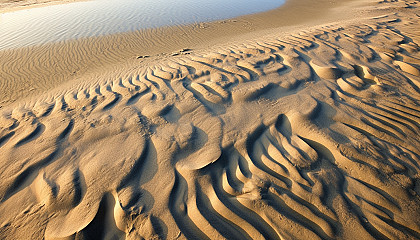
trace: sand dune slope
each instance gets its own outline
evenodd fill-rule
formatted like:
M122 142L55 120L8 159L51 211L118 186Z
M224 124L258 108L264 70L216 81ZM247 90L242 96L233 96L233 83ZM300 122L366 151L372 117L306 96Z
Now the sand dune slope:
M187 52L128 71L125 77L113 80L97 79L64 89L51 91L31 99L0 108L0 239L114 239L361 239L420 239L420 233L420 94L420 47L419 14L412 13L404 16L388 15L368 20L362 25L331 25L290 34L287 38L268 37L204 51Z

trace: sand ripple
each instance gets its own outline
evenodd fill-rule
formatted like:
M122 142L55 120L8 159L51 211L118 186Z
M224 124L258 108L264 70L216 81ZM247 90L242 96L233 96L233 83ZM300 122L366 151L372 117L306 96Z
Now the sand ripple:
M330 25L280 38L267 38L213 51L187 52L137 68L133 74L123 78L82 83L64 90L54 91L0 109L0 225L0 236L4 239L23 238L29 234L35 239L89 238L166 239L184 238L196 239L420 239L420 180L419 97L420 41L418 15L404 17L388 16L367 20L365 25Z

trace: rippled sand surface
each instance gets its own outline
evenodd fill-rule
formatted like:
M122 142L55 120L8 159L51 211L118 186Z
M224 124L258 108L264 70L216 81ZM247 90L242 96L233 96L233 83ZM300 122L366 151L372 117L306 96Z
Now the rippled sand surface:
M173 35L171 46L175 48L199 42L203 47L186 47L175 49L159 47L159 39L149 39L151 50L145 50L133 36L155 36L164 32L168 38L176 30L120 36L2 52L3 56L24 58L30 64L2 63L1 78L3 94L0 115L0 239L326 239L420 239L420 233L420 103L420 60L419 1L395 1L348 1L344 4L328 8L323 16L310 23L264 28L259 21L269 22L278 11L257 16L207 24L202 28L182 28L186 35ZM222 29L233 29L239 24L244 28L233 35L203 38ZM109 47L102 57L89 47L92 43ZM26 83L36 93L22 97L18 91ZM70 79L65 73L85 64L89 65ZM47 77L43 83L35 82L43 77L57 75L58 83ZM51 53L41 60L35 51ZM25 76L28 81L6 80ZM298 1L287 8L292 9L304 1ZM120 47L130 43L133 38L133 46Z

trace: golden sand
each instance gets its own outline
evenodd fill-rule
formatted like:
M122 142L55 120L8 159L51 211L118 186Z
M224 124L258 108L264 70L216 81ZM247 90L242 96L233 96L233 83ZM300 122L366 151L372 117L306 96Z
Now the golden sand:
M0 239L420 239L420 103L420 18L420 1L327 1L291 0L282 8L265 13L193 26L167 28L4 51L0 51Z

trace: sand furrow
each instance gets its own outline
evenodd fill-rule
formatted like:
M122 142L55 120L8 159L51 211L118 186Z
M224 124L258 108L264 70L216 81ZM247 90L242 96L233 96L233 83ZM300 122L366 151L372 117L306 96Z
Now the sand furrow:
M413 1L385 1L379 5L386 13L389 6L403 10L407 4L413 6L402 14L364 19L360 25L353 22L325 25L303 31L269 35L205 49L182 49L171 54L125 60L125 68L115 63L119 51L128 51L129 47L111 45L101 56L110 60L88 64L89 69L101 69L74 77L79 79L41 94L18 100L13 92L0 100L16 99L14 103L0 106L0 239L22 238L23 234L32 234L38 239L77 238L164 239L417 239L420 235L420 150L420 102L417 82L420 63L420 36L409 22L420 23ZM48 67L44 59L55 59L61 51L50 54L46 46L36 62L13 59L14 53L39 54L26 49L0 52L0 56L10 60L1 70L2 78L31 77L32 73ZM87 40L87 45L77 45L73 56L83 65L87 60L83 57L89 52L102 50L88 48L92 43ZM0 87L16 87L22 83L0 79ZM47 89L53 76L31 86ZM58 72L77 71L72 61ZM30 64L18 74L14 65Z

